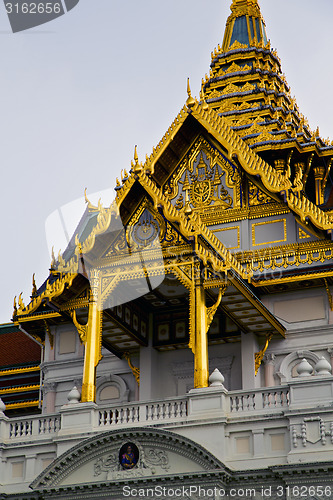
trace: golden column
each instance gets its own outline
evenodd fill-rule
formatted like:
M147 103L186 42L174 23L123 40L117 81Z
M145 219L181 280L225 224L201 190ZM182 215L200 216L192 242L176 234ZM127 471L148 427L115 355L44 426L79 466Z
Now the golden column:
M202 283L195 283L195 326L196 331L195 342L194 371L194 387L199 388L208 387L209 370L208 349L207 318L205 300L205 292Z
M221 302L223 296L227 288L227 284L221 282L217 299L215 303L210 307L206 307L206 302L205 291L203 283L203 270L202 263L198 260L192 261L192 284L190 290L189 300L190 318L190 337L189 346L194 354L194 388L201 388L208 387L209 377L208 339L208 331L217 310Z
M91 270L90 282L91 288L88 318L88 322L86 326L85 351L84 362L83 379L81 401L84 402L95 402L96 396L96 368L101 358L102 330L102 305L100 301L100 272L96 269Z
M205 300L205 293L202 280L201 271L201 264L199 261L195 261L192 266L192 286L190 292L190 342L189 346L194 354L194 387L199 388L208 387L208 382L209 374L207 324L207 314Z

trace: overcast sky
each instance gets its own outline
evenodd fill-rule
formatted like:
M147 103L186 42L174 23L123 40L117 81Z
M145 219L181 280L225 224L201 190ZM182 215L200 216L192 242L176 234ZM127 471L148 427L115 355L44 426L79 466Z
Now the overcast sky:
M60 207L82 197L86 186L89 194L114 187L116 177L124 167L129 169L135 143L141 160L160 140L186 100L186 80L189 75L193 94L198 95L201 79L209 70L210 53L222 40L231 0L80 0L79 4L69 13L48 24L22 33L12 34L4 7L0 3L0 138L2 227L0 253L1 257L0 322L11 321L13 296L23 292L25 303L29 301L32 274L36 273L38 287L47 276L50 262L46 238L45 223L49 215ZM333 139L332 64L333 32L331 25L333 14L333 0L261 0L261 9L266 22L267 33L273 47L277 49L288 82L301 110L314 130L319 124L322 137Z

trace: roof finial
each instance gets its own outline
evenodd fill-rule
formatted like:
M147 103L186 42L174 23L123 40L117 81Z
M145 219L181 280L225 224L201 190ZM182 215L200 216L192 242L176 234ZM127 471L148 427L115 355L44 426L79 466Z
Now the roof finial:
M143 167L141 162L140 164L139 161L137 150L137 145L135 145L134 152L134 164L132 160L131 165L132 167L134 172L138 174L139 173L141 172Z
M17 307L16 296L14 297L13 306L13 320L17 315Z
M25 305L23 301L22 296L23 292L21 292L18 298L19 311L23 311L25 309Z
M204 110L208 110L209 108L207 102L206 102L203 90L203 87L200 92L200 97L202 106Z
M32 297L36 295L37 295L37 288L35 278L35 273L33 273L32 280Z
M189 78L187 80L187 90L188 98L186 102L186 104L189 108L190 107L194 106L195 102L194 98L191 95L191 91L190 87Z
M55 270L56 266L56 260L54 252L54 246L52 246L51 256L51 260L50 269L51 272Z

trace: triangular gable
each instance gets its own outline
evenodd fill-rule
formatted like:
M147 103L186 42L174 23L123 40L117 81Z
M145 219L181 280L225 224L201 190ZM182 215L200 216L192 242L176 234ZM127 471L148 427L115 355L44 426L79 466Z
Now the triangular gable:
M237 167L233 164L212 144L201 135L189 149L184 158L164 185L163 188L164 193L178 210L184 211L188 199L192 209L201 213L206 210L217 209L225 210L241 208L241 178Z
M309 219L317 228L330 231L333 227L333 218L330 214L326 213L308 199L300 189L302 179L296 178L292 181L289 172L283 174L267 163L246 144L229 126L227 120L211 109L207 109L195 100L193 105L183 108L175 120L153 152L142 166L143 170L152 173L152 177L158 185L164 185L172 174L176 166L203 129L218 143L221 150L225 152L228 160L240 166L243 172L260 180L262 185L274 199L274 193L285 193L285 201L279 200L290 210L303 221ZM121 189L118 194L121 199L123 193Z

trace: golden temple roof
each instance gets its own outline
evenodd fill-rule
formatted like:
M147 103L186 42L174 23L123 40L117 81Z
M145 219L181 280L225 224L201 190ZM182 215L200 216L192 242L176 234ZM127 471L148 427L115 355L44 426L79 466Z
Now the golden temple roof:
M295 99L292 95L285 76L282 72L280 59L267 38L265 24L257 0L232 0L231 13L227 21L222 45L213 51L210 73L202 81L203 96L209 106L227 119L231 127L252 147L258 150L266 149L268 142L271 146L286 149L295 147L300 151L316 150L319 155L332 154L332 142L320 138L318 129L312 132L306 119L299 110Z
M152 153L144 163L139 162L136 146L130 172L117 182L115 202L108 208L92 206L87 198L88 210L96 213L96 222L82 242L76 237L73 252L67 257L59 256L57 268L61 278L48 282L38 296L34 296L27 308L20 299L14 316L28 315L36 311L43 302L63 294L64 290L71 287L79 268L81 255L92 255L114 219L123 208L130 192L135 203L138 184L147 193L166 218L174 223L185 237L200 235L211 249L211 253L200 247L200 258L215 270L232 271L242 278L251 280L251 276L230 251L219 241L201 218L202 214L176 210L166 195L163 187L199 133L208 134L213 140L249 179L256 180L269 196L284 205L285 213L291 211L301 223L313 225L316 230L333 232L333 214L325 204L325 190L328 186L333 193L332 186L328 184L333 154L333 146L322 141L318 131L312 132L291 95L276 52L272 50L266 36L265 25L257 0L232 0L231 13L226 24L223 45L213 52L210 75L203 81L201 103L192 97L188 82L188 98L185 105ZM238 218L243 218L244 214L239 207ZM188 177L184 181L187 192ZM128 212L134 208L129 206Z
M218 46L212 53L210 73L202 80L201 101L226 121L231 129L253 150L279 172L295 180L302 178L298 191L314 204L331 210L333 186L329 176L333 155L333 143L329 139L323 140L320 136L318 127L312 131L308 122L297 106L296 98L291 96L291 91L281 67L281 62L276 51L272 49L266 34L265 23L257 0L233 0L230 15L227 19L222 46ZM326 228L331 224L325 223L319 225ZM291 205L299 205L293 199Z

